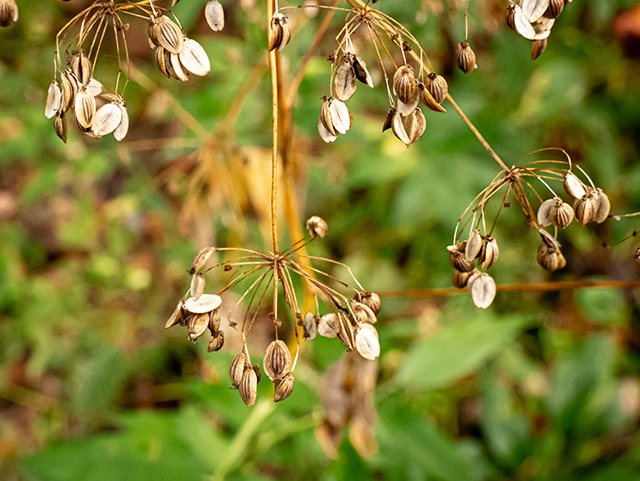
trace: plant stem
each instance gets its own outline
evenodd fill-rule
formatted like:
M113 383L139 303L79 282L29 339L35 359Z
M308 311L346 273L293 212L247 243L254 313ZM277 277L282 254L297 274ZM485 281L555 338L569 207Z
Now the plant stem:
M277 59L278 51L275 49L269 52L272 90L272 148L271 197L271 223L273 247L273 252L278 252L277 215L277 171L278 149L278 64ZM270 32L270 26L275 7L275 0L269 0L267 11L267 32Z

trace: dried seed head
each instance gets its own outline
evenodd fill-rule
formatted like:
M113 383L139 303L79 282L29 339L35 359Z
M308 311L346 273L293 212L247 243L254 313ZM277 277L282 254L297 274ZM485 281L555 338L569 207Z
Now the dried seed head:
M200 250L194 257L192 262L192 266L189 272L192 275L204 266L210 257L215 251L215 247L207 247Z
M557 246L549 244L543 236L543 242L539 247L537 253L537 263L546 270L551 271L551 272L563 267L566 265L566 261L564 257Z
M433 72L431 72L425 80L424 84L427 89L437 103L440 104L444 101L448 93L448 85L446 80L441 76Z
M183 309L182 311L183 305L181 301L180 301L177 306L172 315L167 321L165 324L165 329L167 329L177 324L182 320L183 316Z
M418 81L417 85L419 93L420 99L425 106L431 110L438 112L447 112L439 103L438 104L432 95L426 87L424 83Z
M320 317L318 321L317 332L321 336L328 338L335 338L341 331L341 325L340 320L338 314L334 313L329 313Z
M478 229L476 229L470 233L469 238L466 244L464 252L466 260L473 262L480 252L481 248L482 248L483 240Z
M150 19L149 36L154 45L164 47L169 53L177 55L182 51L184 44L184 36L182 31L179 26L174 23L169 17L163 15L158 17L153 17Z
M471 276L479 272L477 268L469 272L462 272L455 270L452 276L452 285L457 288L461 289L467 286L468 281Z
M548 7L544 13L544 17L556 19L559 16L563 9L565 4L565 0L550 0Z
M181 64L191 74L199 76L204 76L208 74L211 68L209 59L204 49L197 41L187 38L184 43L184 47L178 56Z
M289 350L284 342L280 340L273 340L270 344L265 352L263 363L264 370L268 377L273 381L282 378L290 372L291 366L291 355Z
M54 119L54 129L58 137L65 143L67 142L67 126L66 119L63 112L59 112Z
M579 199L586 194L586 190L584 184L580 181L576 175L571 172L566 172L564 179L563 184L565 191L575 199Z
M596 199L592 193L586 193L583 197L575 200L574 205L575 216L582 226L583 226L592 221L596 220L596 216L598 208L598 204Z
M546 38L539 40L534 40L532 43L531 60L535 60L543 53L546 48L548 42Z
M69 69L67 69L61 73L61 93L62 97L61 102L61 109L63 113L70 109L74 105L75 99L78 89L78 85L77 80L74 76Z
M460 43L456 47L456 62L459 68L465 73L469 73L473 71L477 67L475 54L467 42L465 41Z
M479 272L470 277L467 284L467 288L476 307L485 309L491 305L496 295L496 284L492 277L486 273L482 272Z
M270 28L269 51L276 49L280 52L289 42L291 37L290 28L287 22L287 18L281 13L274 13L271 21Z
M0 0L0 27L6 27L17 21L19 15L18 8L17 4L15 0Z
M380 312L381 307L381 303L379 295L373 292L368 291L362 292L356 291L354 297L354 301L359 302L365 305L370 308L374 315L377 316Z
M190 316L188 326L189 330L188 335L189 340L194 341L203 334L206 330L209 324L209 317L210 317L208 313L204 313L200 314L195 314Z
M220 309L215 309L209 313L209 323L208 327L212 334L213 335L217 335L220 331L221 320Z
M373 79L372 78L366 67L366 63L364 61L359 55L355 54L350 54L350 58L352 62L357 80L367 85L372 88L374 87Z
M318 318L313 313L309 312L305 315L303 327L303 337L308 340L314 340L317 334L317 330Z
M295 379L292 374L289 374L283 378L276 381L275 384L274 401L277 402L281 401L287 398L291 394L294 384Z
M557 205L562 204L562 200L558 197L554 197L543 202L540 207L537 214L537 221L540 226L545 227L552 225L554 221L555 211L552 215L552 211Z
M461 272L469 272L474 269L474 265L472 261L467 261L465 254L466 246L467 242L465 241L455 246L448 246L447 249L449 252L449 262L452 267L457 270Z
M211 294L203 294L197 298L192 297L186 300L184 306L187 311L194 314L207 313L219 308L222 302L221 297L217 295Z
M377 331L371 324L362 324L357 328L355 336L355 346L358 353L364 358L368 360L374 360L380 355L380 345Z
M355 92L357 87L355 70L351 62L345 57L345 61L340 64L335 73L333 81L333 86L335 97L339 100L346 102Z
M205 18L210 28L214 31L221 31L224 27L224 13L222 5L216 0L210 0L205 7Z
M239 385L239 392L242 399L245 404L250 407L254 405L256 400L257 390L257 375L253 369L246 369L243 374L241 381Z
M610 202L607 195L599 188L596 188L596 195L597 205L596 212L595 221L599 224L603 222L608 218L610 210Z
M223 331L219 331L218 333L211 338L208 347L208 352L216 352L220 350L223 346L224 344L224 333Z
M317 235L321 238L324 238L328 231L328 225L326 221L320 217L315 215L306 220L306 227L310 234L312 239L315 239Z
M490 267L496 262L499 256L499 250L498 245L496 239L492 236L485 236L485 242L482 247L480 254L479 261L482 265L482 269L486 271Z
M405 104L412 105L417 95L417 87L412 66L404 65L396 70L393 81L393 88L394 92L398 97L399 101Z
M247 366L250 366L247 355L244 352L240 352L231 362L229 368L229 375L232 381L233 388L238 388L242 379L242 377Z

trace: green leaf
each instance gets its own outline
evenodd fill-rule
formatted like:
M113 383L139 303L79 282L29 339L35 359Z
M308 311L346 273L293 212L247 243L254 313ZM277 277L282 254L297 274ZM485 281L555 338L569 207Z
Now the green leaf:
M401 385L414 388L432 388L444 386L454 380L475 370L487 360L498 353L513 340L519 331L530 321L526 318L515 316L499 320L494 320L484 313L478 313L478 317L472 320L461 320L443 328L440 332L418 344L411 349L399 371L398 379Z

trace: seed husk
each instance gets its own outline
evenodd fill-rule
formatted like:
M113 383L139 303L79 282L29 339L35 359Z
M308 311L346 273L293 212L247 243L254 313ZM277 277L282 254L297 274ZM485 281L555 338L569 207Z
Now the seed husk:
M420 108L416 107L412 113L412 114L407 117L406 122L406 127L405 129L411 141L411 143L415 143L424 133L426 129L426 119Z
M539 247L537 253L537 261L540 266L551 272L566 266L566 261L564 257L557 246L549 245L543 236L543 242Z
M54 79L50 85L48 89L47 98L45 108L45 115L47 119L53 118L59 110L61 110L62 93L57 80Z
M404 117L408 117L414 112L418 105L420 100L420 96L416 95L410 104L404 104L399 98L397 104L397 109L400 114Z
M283 378L276 381L275 386L274 397L274 401L277 402L281 401L287 398L291 394L294 384L295 380L293 374L289 374Z
M197 272L192 277L191 285L190 288L192 297L196 302L204 292L206 281L201 273Z
M579 199L575 199L574 206L575 216L582 226L596 219L596 215L598 208L597 201L591 193L588 193Z
M182 320L183 316L183 309L182 311L183 305L181 301L180 301L177 306L172 315L167 321L165 324L165 329L167 329L177 324Z
M59 138L65 143L67 142L67 124L66 119L64 113L60 112L55 115L54 121L54 130Z
M214 31L221 31L224 27L224 11L222 5L216 0L210 0L205 7L205 18L210 28Z
M121 122L114 132L114 137L117 141L121 141L127 135L129 126L129 119L127 109L123 100L117 104L119 109L121 110L122 117L121 118Z
M573 208L568 204L561 201L563 200L556 198L558 199L554 205L551 209L550 215L552 224L558 227L565 228L571 223L574 217L574 213Z
M317 124L318 131L320 136L324 142L329 143L334 142L337 138L337 134L331 133L324 125L322 119L322 114L320 114Z
M539 40L535 40L532 42L532 46L531 59L535 60L543 53L546 48L548 40L545 38L546 39Z
M120 108L113 103L108 103L96 110L96 112L91 126L93 134L99 137L112 133L120 124L122 120L122 112Z
M201 314L195 314L190 317L188 325L189 331L188 336L189 340L194 341L199 337L206 331L209 324L209 313L203 313Z
M479 230L476 229L470 233L469 238L466 244L464 253L467 261L472 262L479 254L483 244L483 240Z
M357 87L355 71L353 65L346 59L336 70L333 83L335 97L339 100L345 102L355 93Z
M393 127L392 126L393 119L396 113L397 109L391 107L388 112L384 122L383 125L382 132L384 132L389 129Z
M199 76L204 76L208 74L211 68L209 59L204 49L196 40L186 38L184 46L179 55L180 64L190 73Z
M540 226L545 227L552 225L551 216L551 208L556 204L556 198L552 198L548 199L542 203L537 213L537 221Z
M240 352L231 362L229 368L229 375L232 381L233 387L238 388L242 379L242 377L246 368L249 364L248 358L244 352Z
M77 81L69 69L67 69L61 73L61 95L62 93L61 108L64 113L69 110L74 104L76 95L78 90L78 86Z
M328 338L335 338L341 331L341 325L339 317L336 313L329 313L320 317L317 328L317 333L321 336Z
M6 27L17 21L19 16L18 6L15 0L0 0L0 27Z
M215 251L215 247L207 247L200 250L194 257L192 261L192 265L189 274L193 275L197 271L203 267Z
M484 309L488 308L492 303L496 294L496 284L492 277L486 273L482 272L478 272L470 278L467 284L467 288L476 307Z
M548 7L544 14L545 17L550 18L557 18L563 10L565 4L565 0L550 0Z
M447 249L449 252L449 262L452 267L457 270L461 272L469 272L473 270L474 266L473 262L467 260L465 255L466 245L466 241L462 243L454 246L448 246Z
M392 126L391 124L392 131L397 138L401 141L408 147L412 142L412 141L407 132L405 126L403 122L402 116L399 110L396 110L392 120Z
M337 133L345 134L350 129L352 122L352 117L350 112L345 103L337 99L331 99L328 110L330 115L330 120L332 125Z
M155 51L155 58L159 69L163 74L169 78L172 76L166 64L166 59L171 57L165 56L165 51L164 47L158 46Z
M580 199L586 194L586 190L583 183L579 180L577 176L571 172L566 172L564 179L563 184L565 191L575 199Z
M91 79L92 75L92 66L91 62L87 56L86 57L81 49L72 58L71 66L71 70L80 84L84 86L88 84Z
M440 104L444 101L448 93L448 85L446 80L442 76L435 73L431 72L425 80L424 84L426 88L432 96L437 103Z
M329 133L333 135L337 135L337 131L336 131L333 123L332 118L330 107L331 102L334 98L327 99L325 97L323 103L321 107L319 119L322 123L322 124Z
M208 352L216 352L220 350L223 346L224 344L224 332L219 330L218 334L211 337L208 347Z
M452 285L457 288L461 289L467 286L468 281L473 274L479 272L477 268L469 272L462 272L455 270L452 276Z
M184 67L181 62L178 54L171 53L170 56L172 69L174 74L176 78L184 82L189 81L189 73Z
M379 295L373 292L368 291L362 292L355 291L357 292L354 296L354 301L360 302L368 307L372 310L374 315L376 316L380 313L381 305L381 301Z
M522 0L520 5L522 9L523 14L528 21L532 23L539 19L543 15L549 6L550 0Z
M177 55L182 51L184 44L184 36L180 28L168 17L163 15L161 16L152 18L150 21L150 30L149 28L150 37L156 46L161 46L171 53Z
M465 73L470 73L477 67L475 54L467 42L463 41L456 46L456 62L459 68Z
M511 26L519 34L525 38L532 41L535 37L535 30L531 23L527 18L523 12L520 6L514 6L511 10L510 8L507 18L507 24Z
M480 253L479 261L482 265L482 269L486 271L490 267L496 262L499 256L499 250L498 245L496 240L493 236L487 235L484 240L485 240Z
M328 231L328 224L325 220L315 214L306 221L306 227L310 234L313 240L317 236L321 238L325 237Z
M356 324L368 323L373 324L377 322L376 316L372 309L368 306L363 303L359 302L353 302L351 306L352 313Z
M268 377L273 381L281 378L285 376L290 372L291 366L291 354L285 343L281 340L274 340L269 345L265 353L263 361L263 368Z
M607 195L598 187L596 191L597 197L597 205L596 210L595 221L599 224L603 222L608 218L610 210L610 202Z
M96 110L96 105L94 96L90 95L84 88L81 88L75 97L75 113L77 122L81 128L89 130L91 127Z
M355 336L355 347L357 352L364 358L368 360L375 360L380 354L380 345L377 330L371 324L362 324L357 328Z
M310 341L315 339L317 334L317 329L318 319L312 312L307 312L304 318L303 331L303 335L304 339L310 340Z
M425 83L419 82L417 85L421 100L424 105L431 110L438 112L446 112L446 110L438 103L435 100L424 84Z
M374 87L373 80L369 72L366 67L366 63L364 61L360 56L356 54L352 54L351 58L353 65L355 74L357 80L367 85L372 88Z
M394 92L397 96L399 101L405 104L412 105L417 93L417 88L412 66L404 65L397 69L394 75L393 86Z
M195 299L192 297L186 300L184 306L187 311L194 314L207 313L211 311L220 307L222 300L220 296L213 294L202 294L199 298Z
M256 400L257 390L257 375L253 369L246 369L243 374L239 387L239 392L242 399L245 404L250 407L254 405Z
M286 16L280 13L274 13L270 25L269 51L276 49L280 52L289 42L291 37L290 28L287 22Z

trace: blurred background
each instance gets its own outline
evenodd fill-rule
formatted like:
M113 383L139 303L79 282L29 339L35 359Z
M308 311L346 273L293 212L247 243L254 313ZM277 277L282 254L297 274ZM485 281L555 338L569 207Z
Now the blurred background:
M208 354L205 339L190 344L185 328L162 328L191 282L186 272L199 248L214 245L268 249L271 116L264 4L250 0L222 1L227 21L223 32L211 33L203 17L204 0L181 1L174 10L186 33L204 46L213 65L210 75L184 83L165 78L156 67L144 20L125 16L132 77L124 94L132 126L125 141L89 139L71 124L66 146L43 115L47 89L52 79L56 32L91 2L19 1L20 20L0 33L0 479L11 481L308 480L640 480L640 301L638 289L595 289L500 293L488 311L476 309L468 295L438 296L414 289L451 287L447 250L462 211L500 170L446 101L447 114L427 113L427 133L408 149L382 127L389 106L374 48L364 33L353 40L377 83L374 89L361 85L349 103L354 127L330 146L322 142L315 129L323 95L329 95L330 62L346 12L337 12L307 66L294 100L291 149L280 185L282 245L296 239L306 218L317 213L329 222L329 235L309 246L310 253L347 263L367 289L382 292L382 310L377 324L382 352L376 364L346 354L338 340L320 339L303 344L292 396L275 405L270 382L259 383L257 404L249 409L229 386L228 365L241 346L240 333L229 330L223 351ZM609 196L613 215L640 211L640 7L632 0L576 0L567 5L554 26L546 51L532 63L529 42L505 26L506 0L474 0L469 5L469 40L476 53L478 69L467 76L455 68L453 46L464 39L464 0L379 1L375 6L405 25L423 45L435 70L446 77L453 97L508 165L536 148L563 147ZM549 275L535 263L540 238L515 207L504 209L494 232L501 256L490 272L498 284L577 280L638 280L636 217L581 228L575 223L559 235L568 266ZM327 13L286 9L294 35L281 57L285 94ZM112 91L118 64L113 38L107 34L95 76ZM270 340L268 312L261 313L249 342L259 354ZM208 278L207 292L217 292L229 278L214 272ZM224 299L231 306L241 289Z

